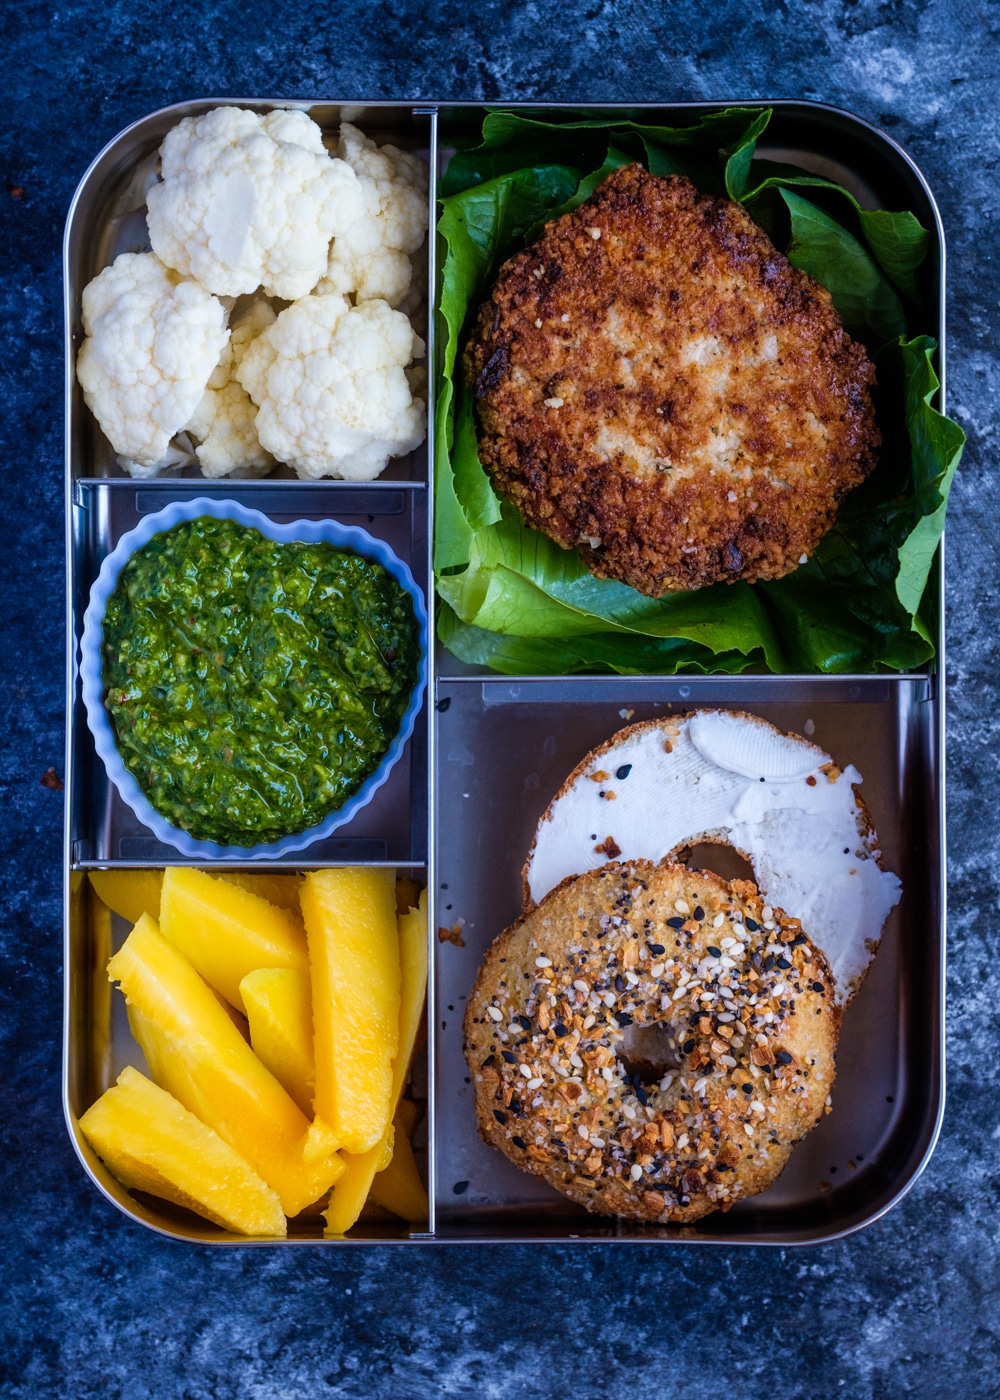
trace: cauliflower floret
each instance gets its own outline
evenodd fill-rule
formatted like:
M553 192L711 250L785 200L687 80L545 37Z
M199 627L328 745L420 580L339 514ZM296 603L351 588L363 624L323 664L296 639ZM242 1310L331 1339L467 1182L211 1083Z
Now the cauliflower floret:
M409 255L415 252L424 240L428 224L428 170L420 159L389 145L380 148L352 125L345 123L340 128L338 155L355 171L364 197L365 216L334 236L325 278L316 287L317 292L354 293L358 301L381 298L394 308L402 302L410 285L412 271Z
M235 374L259 408L256 427L262 444L304 478L337 477L352 480L371 480L384 469L390 456L403 455L418 446L425 437L425 401L412 396L405 368L425 350L405 316L378 299L352 307L338 294L321 294L300 300L282 312L271 326L253 341Z
M257 409L236 378L235 373L253 340L275 322L276 315L270 303L263 298L256 298L231 324L231 335L220 360L208 382L207 390L186 428L198 442L195 451L204 476L211 478L222 477L239 467L242 476L266 476L274 465L274 458L260 443L256 428Z
M325 270L330 239L361 219L365 206L357 176L347 163L326 153L319 127L302 111L276 111L263 116L236 107L222 107L196 118L186 118L168 133L161 148L161 182L149 189L147 221L152 248L168 266L193 277L215 294L236 296L262 288L265 293L294 301L310 292Z
M221 302L197 282L183 279L151 253L124 253L85 287L82 298L82 318L86 337L77 359L77 375L88 405L128 471L135 476L153 476L163 467L177 462L169 453L170 439L184 428L200 401L229 337L226 311Z

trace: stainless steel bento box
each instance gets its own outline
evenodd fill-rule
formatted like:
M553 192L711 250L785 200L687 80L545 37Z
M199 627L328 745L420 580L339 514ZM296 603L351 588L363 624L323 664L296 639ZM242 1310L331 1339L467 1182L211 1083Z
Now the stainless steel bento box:
M431 1197L426 1231L378 1220L355 1227L347 1241L324 1241L318 1213L291 1223L289 1242L635 1239L663 1242L788 1245L833 1239L877 1218L907 1191L932 1152L943 1110L945 871L943 792L943 637L934 664L917 674L864 676L749 675L684 678L591 676L513 679L468 667L439 648L433 659L429 697L403 758L373 801L331 837L277 867L301 870L339 864L379 863L406 869L429 886L431 898L427 1053L414 1070L415 1093L426 1096L426 1117L415 1144ZM888 867L899 873L904 890L866 984L846 1014L832 1114L798 1147L781 1179L766 1193L685 1229L642 1226L588 1215L481 1143L476 1132L473 1092L462 1052L463 1011L484 949L521 910L521 869L537 819L577 761L623 724L695 706L738 706L789 730L808 732L839 761L857 764ZM82 288L114 255L146 247L141 190L164 134L181 119L229 102L262 111L278 106L303 108L326 130L347 116L368 134L422 154L431 166L431 229L439 174L454 142L478 130L485 108L470 106L218 100L181 103L146 116L112 140L84 176L70 210L65 237L68 722L66 777L64 1104L75 1148L95 1184L128 1215L171 1237L207 1243L254 1244L149 1197L134 1197L114 1180L79 1134L77 1118L139 1054L129 1034L122 997L106 981L105 962L129 930L92 896L87 870L186 863L142 827L109 784L86 725L77 673L83 613L102 559L142 516L193 494L231 498L279 520L326 517L363 526L405 560L433 607L432 559L434 375L430 375L427 443L371 483L301 482L283 474L261 481L209 481L187 474L140 482L124 475L86 407L74 374ZM935 305L943 411L944 238L933 198L918 170L895 142L854 116L819 104L779 101L760 154L835 179L867 207L910 208L932 233L928 265ZM727 104L664 104L629 110L641 120L680 123ZM427 298L433 308L437 281L432 237ZM437 936L460 922L463 946ZM429 365L434 366L434 315L428 328ZM940 557L930 587L941 591Z

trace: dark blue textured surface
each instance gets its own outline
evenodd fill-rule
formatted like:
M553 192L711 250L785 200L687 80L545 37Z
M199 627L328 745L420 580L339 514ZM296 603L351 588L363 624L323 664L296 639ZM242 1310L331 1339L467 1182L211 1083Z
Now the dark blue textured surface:
M247 1398L575 1395L582 1400L611 1396L849 1397L1000 1395L998 999L997 645L996 396L1000 381L996 342L1000 283L996 255L1000 12L968 0L807 0L640 3L440 3L428 14L402 0L382 5L210 3L198 14L172 2L3 6L5 121L0 132L0 323L4 324L0 554L4 590L0 770L5 838L0 875L0 1046L3 1052L0 1396ZM39 783L46 768L62 774L62 360L60 242L67 202L90 157L121 128L153 107L197 95L589 100L808 97L848 107L888 129L915 156L940 200L950 245L950 407L971 436L951 507L948 604L950 849L949 1104L939 1150L909 1197L882 1221L843 1243L807 1251L674 1251L648 1247L356 1249L342 1251L200 1250L163 1242L119 1216L86 1182L63 1131L59 1098L61 795Z

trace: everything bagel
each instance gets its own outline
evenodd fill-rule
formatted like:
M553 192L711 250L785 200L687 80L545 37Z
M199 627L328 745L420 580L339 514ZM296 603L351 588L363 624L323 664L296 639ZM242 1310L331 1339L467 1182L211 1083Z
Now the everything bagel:
M795 920L766 904L750 882L727 883L713 874L639 860L611 864L563 882L492 944L481 969L465 1017L466 1054L474 1081L480 1134L514 1161L589 1210L661 1223L688 1222L767 1188L784 1167L792 1147L829 1109L840 1015L829 966Z

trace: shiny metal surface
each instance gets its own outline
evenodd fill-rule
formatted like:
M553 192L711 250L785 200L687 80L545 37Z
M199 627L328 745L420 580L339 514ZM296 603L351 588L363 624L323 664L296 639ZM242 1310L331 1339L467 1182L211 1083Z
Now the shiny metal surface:
M931 1153L939 1129L944 1097L944 931L943 638L928 673L910 676L512 679L474 671L439 649L435 663L436 698L395 782L340 838L357 844L308 850L290 869L371 858L425 871L432 893L429 1025L427 1154L433 1216L426 1235L387 1225L359 1232L359 1238L450 1241L623 1240L789 1245L833 1239L878 1218L909 1188ZM864 987L844 1020L833 1112L802 1145L772 1191L688 1230L641 1229L581 1213L478 1142L461 1048L461 1017L483 948L520 910L520 873L535 821L578 758L627 720L697 705L738 705L794 730L813 720L816 742L859 767L888 863L903 878L904 894ZM86 410L73 376L81 287L116 252L146 245L135 196L165 131L183 117L221 104L221 100L180 104L144 118L111 142L84 177L70 210L66 233L68 673L64 1098L69 1129L94 1183L126 1213L174 1239L246 1244L154 1201L134 1199L115 1182L80 1140L74 1121L135 1051L102 969L126 929L121 919L107 919L86 885L86 866L173 863L177 853L151 850L148 835L116 804L95 761L76 692L75 648L89 584L104 552L154 502L192 490L218 490L278 516L331 513L382 535L430 588L434 385L430 386L428 441L419 452L368 487L278 479L238 484L170 479L140 484L124 477ZM911 208L933 234L925 281L937 323L943 398L944 240L935 201L909 157L885 135L852 115L819 104L780 102L759 155L799 164L840 181L867 207ZM276 103L231 99L246 107L298 106L329 127L346 114L366 131L431 156L433 206L438 155L480 128L483 107ZM730 103L630 107L638 117L669 124ZM438 942L434 931L461 918L465 948ZM315 1216L294 1227L290 1243L320 1239L321 1224ZM432 305L437 281L432 237L429 272ZM433 315L428 328L428 363L434 366ZM941 560L932 586L941 598Z

